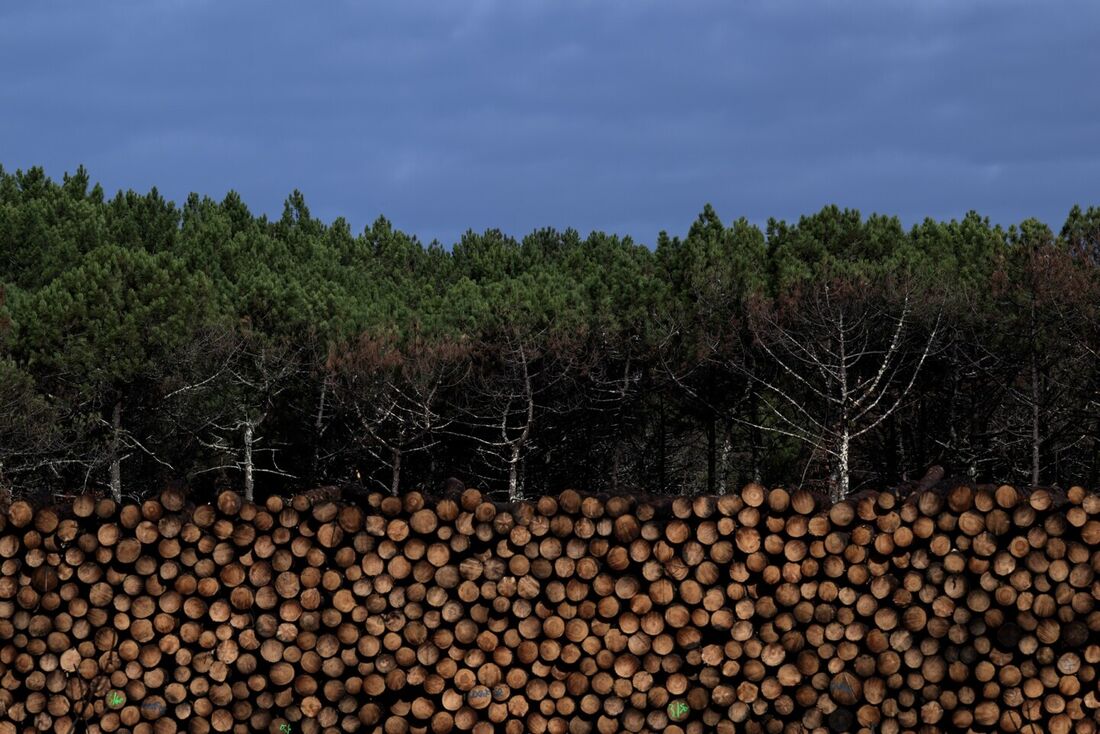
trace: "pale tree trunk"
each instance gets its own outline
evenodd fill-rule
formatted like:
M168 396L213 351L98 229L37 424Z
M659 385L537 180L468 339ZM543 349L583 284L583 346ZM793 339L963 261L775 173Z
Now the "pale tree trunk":
M517 443L513 445L509 465L509 472L508 487L509 499L512 501L519 499L519 491L518 472L520 460L521 445Z
M519 352L522 363L524 386L524 393L526 401L526 411L524 427L520 434L511 444L511 456L509 462L509 498L514 501L519 498L520 491L519 480L519 467L522 453L530 434L534 419L534 395L532 382L528 367L528 361L524 347L521 342ZM507 440L505 431L505 442Z
M844 315L841 311L838 319L840 328L839 333L839 377L840 387L839 400L841 407L841 411L836 460L836 476L834 484L834 502L841 502L847 497L849 488L849 471L851 435L849 417L849 410L851 395L849 389L848 370L848 358Z
M116 400L112 410L112 432L110 446L109 485L111 496L117 502L121 502L121 460L119 452L120 445L121 427L122 404L121 400Z
M729 491L729 477L730 471L729 462L729 458L732 452L732 428L727 421L724 426L722 446L720 454L719 483L717 489L718 495L726 495Z
M848 496L850 480L849 476L850 472L850 432L846 426L841 433L836 460L836 474L834 484L834 491L833 502L841 502Z
M245 420L244 425L244 499L249 502L254 501L253 452L254 428L251 420Z
M392 450L392 469L390 493L394 496L398 496L399 492L402 457L402 451L400 447L394 447Z

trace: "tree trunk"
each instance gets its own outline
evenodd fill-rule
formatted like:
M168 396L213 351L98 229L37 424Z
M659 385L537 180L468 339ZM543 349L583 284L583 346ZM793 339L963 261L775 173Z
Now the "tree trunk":
M888 478L891 482L899 480L903 481L907 479L906 456L903 428L896 413L887 418L885 434L884 463L883 476Z
M116 400L112 410L112 432L110 446L109 485L111 496L117 501L121 501L121 470L120 465L121 459L119 454L121 430L122 400Z
M762 440L762 433L758 427L759 423L758 404L756 393L754 392L750 400L750 416L752 424L750 428L751 456L751 464L752 480L758 483L762 481L762 460L761 456Z
M244 496L245 500L250 502L254 501L253 451L254 429L252 422L247 419L244 423Z
M658 424L658 492L663 492L665 488L666 476L666 436L665 413L664 399L659 399Z
M612 461L610 483L610 488L612 493L617 492L619 484L619 475L621 463L622 449L622 440L617 431L614 441L614 446L612 452Z
M509 463L509 499L513 501L519 498L520 490L520 481L519 470L522 453L532 429L534 418L535 401L533 387L525 348L521 341L519 347L524 385L524 394L526 401L526 411L524 427L520 434L511 444L511 455ZM504 436L507 441L507 435L505 431Z
M728 421L724 421L723 436L719 465L719 483L717 489L718 495L726 495L729 490L729 482L730 468L729 463L733 448L732 443L732 424Z
M392 474L390 492L394 497L399 495L400 480L402 457L402 451L400 447L394 447L392 450Z
M967 473L973 482L977 480L979 468L978 466L979 448L985 449L985 447L975 447L975 440L972 439L979 434L980 426L976 416L972 416L966 442L967 450Z
M845 426L841 432L836 460L836 466L833 483L833 490L831 499L834 503L843 501L849 493L850 435L849 429Z
M630 383L630 376L631 356L628 354L623 371L623 377L619 394L620 401L618 406L620 413L615 421L614 442L612 457L612 467L610 483L612 492L617 492L619 485L619 474L621 470L623 448L622 446L625 431L623 425L626 412L626 398Z
M1031 401L1032 405L1031 416L1031 456L1032 460L1031 475L1031 486L1038 486L1040 478L1040 399L1041 393L1039 379L1038 356L1033 348L1031 356Z
M518 472L521 448L519 443L513 444L512 451L509 463L508 494L510 502L519 499L518 484Z
M844 314L840 312L838 321L840 327L839 352L839 373L841 414L840 419L839 443L836 460L836 478L834 484L834 502L841 502L847 497L849 485L849 456L851 436L851 430L849 422L850 415L849 411L852 398L849 388L847 368L847 349Z
M1100 411L1098 411L1094 423L1094 427L1092 435L1092 459L1090 463L1089 478L1089 486L1095 487L1100 479Z
M313 426L314 430L310 464L310 470L311 478L316 482L319 472L319 451L323 426L325 406L329 379L327 373L322 380L321 390L318 405Z
M717 450L715 417L712 411L706 425L707 449L707 494L714 494L716 485L716 466Z
M948 439L949 446L947 460L950 464L956 464L960 456L958 431L956 425L959 361L958 363L957 345L953 344L949 365L951 386L948 401Z
M899 427L896 431L896 453L898 458L898 462L900 470L900 477L901 481L908 481L908 456L905 439L905 432L904 428Z

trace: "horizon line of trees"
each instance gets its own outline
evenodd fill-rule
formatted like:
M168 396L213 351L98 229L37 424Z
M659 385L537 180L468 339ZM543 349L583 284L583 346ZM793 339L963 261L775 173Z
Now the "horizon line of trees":
M741 218L726 224L708 204L681 238L661 232L653 249L614 234L539 229L518 240L497 230L469 231L449 250L397 230L383 217L355 235L342 217L328 224L312 217L300 191L291 193L278 220L252 214L234 191L218 201L192 193L180 207L157 193L119 192L109 199L83 167L55 182L39 167L7 173L0 165L0 485L22 494L62 495L94 486L134 498L181 478L201 493L232 485L252 497L335 480L357 480L395 493L452 476L512 498L575 486L596 491L634 489L657 493L724 492L749 480L816 487L836 500L864 486L893 484L920 475L932 463L977 480L1097 486L1100 479L1100 208L1074 206L1058 232L1034 218L1003 229L975 212L947 223L928 219L906 230L897 218L830 206L792 222L770 220L764 230Z

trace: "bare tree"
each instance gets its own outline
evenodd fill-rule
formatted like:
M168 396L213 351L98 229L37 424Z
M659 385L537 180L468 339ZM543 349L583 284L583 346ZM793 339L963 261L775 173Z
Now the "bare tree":
M618 490L628 469L628 462L624 455L637 421L635 410L641 394L644 360L639 347L640 338L635 334L613 341L602 335L600 344L590 344L583 354L583 363L578 364L578 385L588 423L593 427L610 464L607 477L609 489L613 492Z
M911 290L907 285L896 308L891 308L891 300L874 293L864 279L834 277L807 291L797 291L775 300L755 297L749 310L748 332L754 341L743 349L758 349L763 365L739 356L732 358L716 348L712 354L751 382L750 396L758 402L767 420L748 417L735 409L728 417L735 422L760 430L796 439L827 460L830 467L829 488L831 501L840 501L849 495L854 444L894 414L908 397L924 363L938 345L940 316L938 310L925 336L918 335ZM689 393L693 389L679 376L674 377ZM701 402L714 402L696 392L693 396Z
M521 499L524 490L523 461L535 445L532 436L538 419L546 413L568 413L576 403L545 401L544 397L571 375L576 357L576 350L557 342L544 330L524 335L511 330L497 338L483 342L478 350L478 368L469 378L451 406L457 418L446 433L472 442L480 456L492 467L502 467L507 478L509 500ZM559 394L576 395L576 391L559 391Z
M413 339L401 345L392 338L364 334L353 344L336 351L330 356L329 363L334 382L334 396L342 411L350 416L355 445L388 470L390 475L387 488L393 496L399 493L404 463L410 455L430 451L438 444L440 434L451 424L453 417L442 413L444 394L462 379L468 366L465 359L465 345L458 341Z
M795 305L791 319L766 307L754 310L751 328L761 349L778 369L781 380L769 380L754 372L746 373L762 391L761 399L777 422L756 425L760 428L795 437L831 459L830 493L832 501L841 501L849 494L853 443L893 415L909 394L924 363L937 344L939 313L928 335L910 348L906 342L907 330L913 330L911 292L904 291L900 313L890 314L883 302L869 294L866 282L838 279L811 290L810 297Z
M1015 237L1013 254L1017 260L1015 268L1007 271L1003 268L995 274L993 290L1010 319L1004 332L1013 335L1002 351L1002 357L1010 367L1006 381L1015 411L1004 420L1004 438L1014 448L1008 455L1018 457L1026 455L1030 461L1018 473L1027 475L1033 487L1038 485L1045 471L1055 459L1058 446L1066 440L1072 440L1077 421L1074 414L1087 380L1091 330L1088 325L1094 308L1093 289L1093 265L1087 260L1074 259L1074 251L1057 241L1047 227L1034 220L1025 220Z
M195 471L196 475L211 472L240 472L244 497L250 502L254 499L256 474L263 473L286 477L295 477L278 466L278 451L260 431L279 404L280 396L292 388L305 369L300 350L284 339L271 339L253 330L246 318L238 326L213 328L200 343L203 348L195 350L184 380L179 380L165 395L164 402L197 444L213 454L215 462Z
M1100 264L1094 229L1089 240L1073 238L1030 250L1024 284L1030 297L1028 316L1033 357L1029 362L1034 366L1031 390L1020 396L1032 398L1031 418L1034 428L1029 432L1034 447L1031 453L1033 484L1037 484L1041 466L1052 470L1057 481L1075 473L1083 483L1095 483L1100 475ZM1078 466L1063 466L1062 455L1079 457L1068 461ZM1091 445L1091 451L1086 453L1074 449Z
M64 471L76 465L87 468L89 457L82 456L72 438L74 417L64 415L59 405L48 396L37 393L33 379L26 373L18 369L15 363L0 356L0 490L17 478L23 491L34 490L44 477L58 479Z

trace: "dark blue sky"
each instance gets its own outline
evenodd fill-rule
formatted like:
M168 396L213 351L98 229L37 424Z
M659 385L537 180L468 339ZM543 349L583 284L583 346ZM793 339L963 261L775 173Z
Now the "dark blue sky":
M212 0L137 0L111 3L4 2L0 7L0 162L8 170L42 164L55 179L82 162L107 189L156 187L178 202L191 190L217 197L235 188L254 210L279 215L286 193L300 187L315 216L329 220L343 214L357 232L381 213L425 241L454 242L464 230L498 227L518 236L540 226L611 230L651 244L660 229L681 234L708 200L724 219L795 218L830 203L899 215L908 225L926 216L952 219L973 208L1005 225L1034 215L1059 228L1071 204L1100 204L1100 3L928 0L909 2L558 0L509 0L292 3Z

